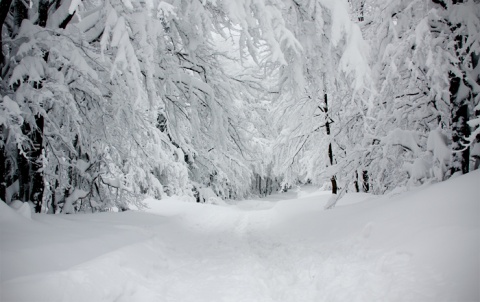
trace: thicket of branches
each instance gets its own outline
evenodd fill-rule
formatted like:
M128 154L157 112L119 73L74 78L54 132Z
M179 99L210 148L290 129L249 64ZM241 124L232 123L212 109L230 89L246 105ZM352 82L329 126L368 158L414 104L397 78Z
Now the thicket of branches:
M0 5L1 52L0 65L0 198L8 203L13 199L32 202L37 212L68 213L140 206L144 194L160 198L173 194L194 196L203 187L209 187L221 198L241 198L251 194L267 194L285 185L301 182L327 183L340 195L348 190L384 193L398 187L444 180L456 173L464 173L479 167L480 7L478 1L325 0L281 1L249 0L196 1L66 0L1 0Z
M302 72L307 82L297 91L287 88L292 95L285 94L275 112L280 136L276 143L277 169L293 182L311 180L317 183L331 182L332 191L341 195L348 190L370 192L381 194L400 187L406 188L428 182L445 180L456 173L466 173L480 166L479 128L480 56L480 6L478 1L438 1L353 0L349 2L350 19L355 23L353 27L343 20L346 35L335 44L335 31L325 31L340 15L319 8L322 1L298 1L290 8L295 21L307 26L296 26L297 37L309 37L302 40L305 53ZM345 60L346 56L357 61L349 65ZM353 78L350 72L356 67ZM355 26L362 32L361 38ZM363 72L366 76L359 79Z
M242 61L257 57L257 49L262 35L269 36L274 47L280 37L271 26L279 16L262 17L261 23L268 22L260 33L258 17L277 8L260 2L245 4L239 9L234 7L238 2L225 3L218 5L196 1L175 2L176 6L163 1L99 1L47 0L27 1L1 1L2 55L1 66L1 121L0 162L2 166L0 198L8 202L14 198L33 202L37 212L56 212L71 213L77 211L128 207L132 203L138 205L144 193L160 198L168 194L190 195L201 186L211 186L217 195L230 198L247 196L255 169L262 174L260 154L264 148L263 128L259 112L266 110L255 102L263 97L260 68L240 68ZM230 42L237 52L221 50L216 41ZM247 14L252 16L247 20L242 20Z

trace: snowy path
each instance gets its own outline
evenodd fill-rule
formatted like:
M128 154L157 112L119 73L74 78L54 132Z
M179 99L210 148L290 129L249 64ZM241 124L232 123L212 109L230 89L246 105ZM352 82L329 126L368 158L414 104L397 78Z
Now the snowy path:
M363 195L353 196L331 212L322 210L329 195L303 193L277 196L259 201L247 201L229 207L186 203L176 200L150 201L151 213L129 212L116 214L108 213L92 215L54 216L36 215L32 221L19 216L2 204L0 211L1 243L1 301L196 301L408 301L478 301L480 239L478 189L473 186L480 174L476 173L425 189L389 198L375 198L352 204L346 204L365 199ZM453 188L464 188L463 195L452 201Z

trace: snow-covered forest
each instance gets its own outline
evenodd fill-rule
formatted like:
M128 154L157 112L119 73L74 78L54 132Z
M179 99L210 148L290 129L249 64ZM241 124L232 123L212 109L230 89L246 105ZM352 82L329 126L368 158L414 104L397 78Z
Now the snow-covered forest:
M8 203L15 199L32 202L37 213L69 213L139 206L146 195L161 199L170 195L207 196L214 194L223 199L239 199L254 195L263 195L300 183L325 184L340 196L346 192L370 192L384 194L396 188L446 180L456 173L467 173L480 165L479 73L480 7L478 1L326 0L287 1L243 0L202 1L114 0L1 0L1 87L0 198Z
M480 279L477 253L480 249L479 203L480 125L480 0L0 0L0 206L2 291L9 289L5 301L16 301L26 284L32 286L22 301L270 301L354 301L355 297L341 294L342 283L366 271L371 274L354 284L356 293L373 281L378 286L355 301L460 301L480 298L472 289ZM268 284L267 289L241 283L250 291L219 294L214 289L189 297L182 288L168 288L171 297L151 292L144 275L148 290L126 294L123 287L128 277L116 276L119 288L108 293L92 291L71 296L38 296L41 288L68 287L86 277L100 283L115 274L114 263L99 262L106 275L74 275L71 284L60 277L14 279L48 271L45 262L60 259L52 268L62 270L144 239L149 243L114 257L165 258L161 282L204 272L202 267L182 275L180 262L195 269L196 265L186 250L201 248L211 269L238 244L238 251L254 256L243 264L264 267L249 271L229 267L201 275L207 281L212 275L238 269L236 277L243 281L251 273ZM432 272L454 256L475 262L447 272L463 280L417 271L421 283L415 285L408 267L430 261L426 255L447 246L446 242L461 247L438 261L431 260ZM432 237L447 235L441 243L405 243L406 234L437 228L446 220L463 231L431 231ZM339 283L319 289L316 270L322 270L325 278ZM385 242L390 235L407 250L400 253ZM354 271L335 273L345 263L351 263ZM375 240L366 249L361 238L370 238L371 231ZM313 241L307 252L293 246ZM280 288L300 289L306 286L306 292L281 292ZM61 244L77 247L70 257ZM133 266L141 271L150 264L134 262ZM374 223L373 219L391 215L392 219ZM287 271L300 279L280 278ZM200 235L184 230L200 226ZM141 211L155 212L159 221ZM15 255L29 259L23 266ZM51 233L64 238L74 236L63 243ZM423 285L431 291L417 295ZM46 242L46 250L32 242ZM96 252L88 251L87 243L96 247ZM126 239L114 235L119 228ZM440 206L426 198L440 199ZM174 233L160 226L164 221ZM417 216L401 220L414 211ZM288 258L289 253L306 256ZM320 233L331 228L337 233ZM380 235L371 230L386 229ZM354 224L342 226L346 219ZM382 258L382 265L372 260Z

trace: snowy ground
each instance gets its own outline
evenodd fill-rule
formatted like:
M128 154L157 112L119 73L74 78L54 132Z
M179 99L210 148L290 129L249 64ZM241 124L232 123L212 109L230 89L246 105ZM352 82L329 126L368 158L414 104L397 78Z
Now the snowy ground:
M73 215L34 215L30 221L0 202L1 258L1 301L170 301L174 302L203 301L293 301L480 301L480 269L480 170L448 181L403 194L375 198L365 194L346 196L334 210L322 210L329 195L307 187L298 192L291 192L259 200L244 201L224 206L188 203L176 200L148 201L151 208L148 212L134 212Z

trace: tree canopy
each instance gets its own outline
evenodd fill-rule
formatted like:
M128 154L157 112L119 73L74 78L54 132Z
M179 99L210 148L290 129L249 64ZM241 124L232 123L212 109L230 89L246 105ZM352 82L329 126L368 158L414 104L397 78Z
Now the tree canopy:
M208 187L220 198L242 198L299 182L327 183L339 196L348 190L384 193L396 188L443 180L457 173L466 173L480 166L480 66L480 6L478 1L322 0L140 0L1 0L0 5L0 77L0 198L8 203L14 199L32 202L37 212L68 213L140 206L144 195L150 195L160 199L171 194L193 196Z

